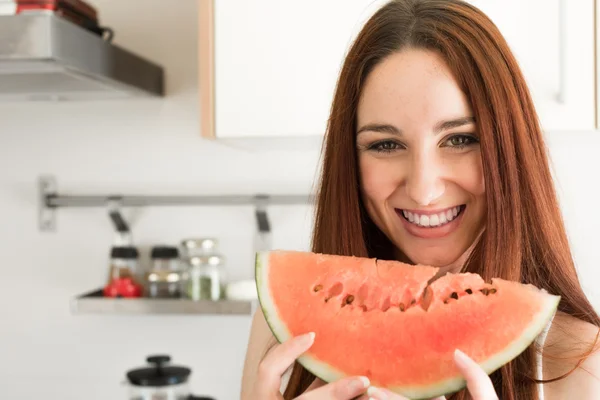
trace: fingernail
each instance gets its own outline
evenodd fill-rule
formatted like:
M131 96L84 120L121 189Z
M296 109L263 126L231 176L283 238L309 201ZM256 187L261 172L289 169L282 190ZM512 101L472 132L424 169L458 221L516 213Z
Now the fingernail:
M315 337L315 333L314 332L310 332L308 333L303 335L302 341L308 344L313 342Z
M458 349L456 349L454 354L455 356L455 361L463 366L464 366L468 365L470 360L469 359L467 355Z
M367 377L361 376L354 380L353 380L351 384L354 388L359 389L363 389L369 387L370 383L370 381Z
M370 387L367 391L367 393L371 398L379 400L384 400L388 399L388 398L387 394L380 389L375 387Z

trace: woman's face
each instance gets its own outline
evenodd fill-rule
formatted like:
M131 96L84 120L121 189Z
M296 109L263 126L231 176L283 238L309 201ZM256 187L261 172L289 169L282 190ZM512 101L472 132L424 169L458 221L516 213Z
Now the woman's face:
M443 59L435 52L411 49L390 55L370 73L365 83L358 108L357 123L357 147L363 200L371 219L413 263L430 265L453 270L459 269L466 255L483 229L486 209L484 183L478 134L470 105Z

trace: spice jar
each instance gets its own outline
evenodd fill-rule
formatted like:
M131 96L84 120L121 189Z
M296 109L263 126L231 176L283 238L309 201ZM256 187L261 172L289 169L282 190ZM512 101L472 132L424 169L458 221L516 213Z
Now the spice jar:
M198 255L193 255L187 259L188 268L185 294L189 299L196 300L209 300L216 301L222 298L224 273L223 268L225 261L223 256L217 252L217 239L202 239L196 241L195 252Z
M182 255L181 255L183 259L188 259L193 256L202 255L203 253L202 242L206 239L198 238L189 238L181 241Z
M137 281L136 274L138 274L138 259L139 253L137 248L128 246L116 246L111 248L110 259L110 265L108 281L103 290L104 297L141 297L142 293L142 287Z
M190 268L188 272L188 277L186 291L187 297L193 300L211 300L216 301L221 298L221 274L220 267L223 263L222 257L217 254L212 256L195 256L190 258Z
M181 289L183 274L179 257L179 251L176 247L168 246L154 246L151 251L151 267L146 276L146 284L148 297L157 298L177 298L181 297Z

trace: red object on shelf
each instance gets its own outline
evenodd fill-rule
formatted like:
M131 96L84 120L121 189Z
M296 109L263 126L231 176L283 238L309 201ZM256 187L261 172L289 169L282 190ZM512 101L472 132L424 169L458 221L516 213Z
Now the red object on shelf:
M112 279L111 282L104 287L103 291L104 297L113 297L136 298L142 296L142 286L135 282L132 278L128 277Z
M0 14L5 15L15 15L23 13L36 12L45 12L52 13L101 36L108 34L109 41L113 38L113 33L111 29L99 26L99 20L97 11L94 7L83 0L0 0Z
M66 9L92 20L98 21L97 10L92 6L86 2L81 0L11 0L13 1L0 0L0 2L13 3L16 5L16 12L17 14L24 11L41 10L56 11L62 9Z

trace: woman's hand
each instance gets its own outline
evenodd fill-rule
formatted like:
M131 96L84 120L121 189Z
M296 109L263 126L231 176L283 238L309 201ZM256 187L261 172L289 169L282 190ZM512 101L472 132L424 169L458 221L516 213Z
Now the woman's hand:
M455 353L455 362L458 368L465 377L467 384L467 388L473 400L498 400L497 394L489 377L483 369L474 361L458 349ZM375 400L409 400L404 397L387 390L370 387L366 396L361 397L360 400L374 399ZM445 400L444 395L432 400Z
M309 333L291 339L282 344L275 345L259 365L256 383L253 389L253 399L270 400L279 400L283 399L280 391L282 374L292 365L296 359L310 348L314 341L314 333ZM371 387L368 378L356 376L342 379L328 384L317 378L303 394L295 400L349 400L357 398L361 400L410 400L402 396L385 389ZM455 363L466 379L468 390L474 400L499 400L490 379L480 366L463 353L457 350L455 354ZM446 400L443 396L432 400Z
M294 362L297 358L311 347L314 341L314 333L309 333L291 339L282 344L275 345L259 365L256 382L252 392L252 399L269 400L279 400L283 399L280 392L281 378L284 373ZM348 377L326 385L316 382L303 394L295 399L297 400L351 400L365 393L370 384L369 380L365 377Z

